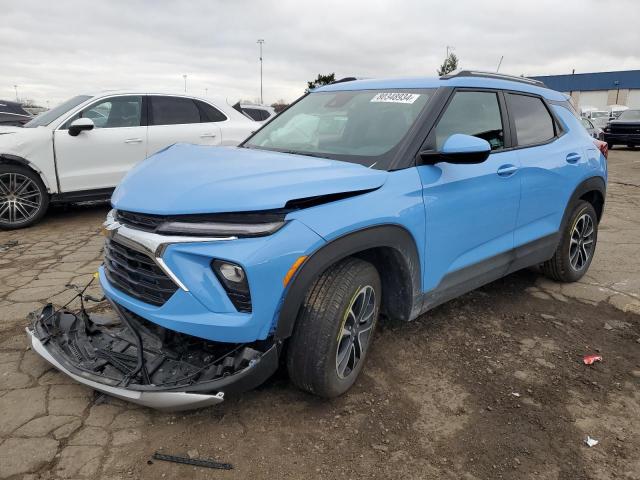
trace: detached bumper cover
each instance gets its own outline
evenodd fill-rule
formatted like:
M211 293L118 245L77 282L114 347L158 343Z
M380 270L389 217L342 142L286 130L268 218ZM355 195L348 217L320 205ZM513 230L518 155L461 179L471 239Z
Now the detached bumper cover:
M120 319L113 320L89 315L83 311L76 313L55 310L50 306L45 307L40 315L27 330L34 351L59 370L77 381L103 393L147 407L163 410L184 410L205 407L222 402L227 394L239 393L256 387L273 374L278 366L278 345L265 342L257 344L232 344L218 343L166 330L114 305Z
M32 330L26 329L30 337L33 350L56 368L76 381L108 395L147 407L156 409L173 411L200 408L220 403L224 400L224 392L219 392L213 395L205 394L198 394L183 392L156 392L152 391L144 392L105 385L73 373L67 369L51 355L44 345L34 334Z

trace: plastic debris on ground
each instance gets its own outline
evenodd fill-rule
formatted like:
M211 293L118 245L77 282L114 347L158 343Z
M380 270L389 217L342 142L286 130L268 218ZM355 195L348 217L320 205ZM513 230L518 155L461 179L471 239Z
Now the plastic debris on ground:
M598 440L593 438L589 436L587 436L586 440L585 438L585 443L588 447L592 447L598 444L599 442Z
M601 355L586 355L584 356L583 357L583 363L586 365L591 365L595 363L595 362L599 362L603 360Z
M512 392L511 395L515 397L519 397L518 398L522 395L521 394L516 392Z

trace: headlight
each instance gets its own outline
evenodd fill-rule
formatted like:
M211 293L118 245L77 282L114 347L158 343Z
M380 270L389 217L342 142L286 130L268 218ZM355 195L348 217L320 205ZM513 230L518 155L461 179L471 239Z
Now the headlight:
M269 235L274 233L284 226L285 222L279 222L259 223L251 224L229 223L207 222L167 222L160 225L157 229L157 233L164 234L204 236L217 237L215 236L253 237Z
M210 263L212 269L225 290L230 300L238 311L248 313L252 310L251 298L248 284L246 274L242 267L234 263L222 260L214 260Z

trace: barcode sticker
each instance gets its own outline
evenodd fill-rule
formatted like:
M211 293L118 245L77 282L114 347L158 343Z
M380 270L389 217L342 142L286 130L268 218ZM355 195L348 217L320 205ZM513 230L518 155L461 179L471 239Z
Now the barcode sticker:
M400 103L413 104L420 96L420 94L406 93L386 92L382 92L377 94L372 98L370 102Z

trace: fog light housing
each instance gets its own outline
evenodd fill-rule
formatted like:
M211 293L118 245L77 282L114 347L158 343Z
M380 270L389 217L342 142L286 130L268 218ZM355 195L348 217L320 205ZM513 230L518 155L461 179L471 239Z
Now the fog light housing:
M250 313L252 310L251 298L246 274L244 270L241 266L234 263L222 260L213 260L211 264L212 269L225 290L234 307L240 312L246 313Z

